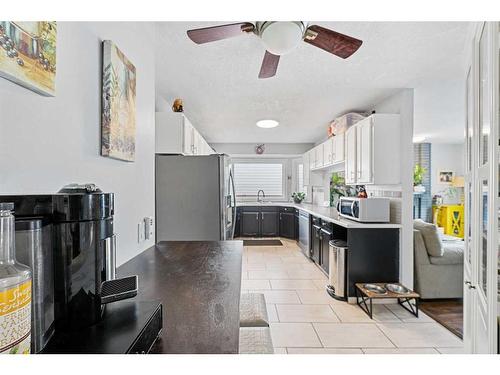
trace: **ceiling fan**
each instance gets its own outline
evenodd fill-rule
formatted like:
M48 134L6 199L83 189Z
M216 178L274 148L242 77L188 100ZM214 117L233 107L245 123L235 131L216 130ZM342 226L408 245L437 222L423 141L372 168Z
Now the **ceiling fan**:
M258 22L254 24L249 22L238 23L195 29L187 31L188 36L194 43L201 44L229 38L244 34L253 33L262 39L266 47L266 51L264 56L259 75L259 78L266 78L273 77L276 73L278 64L281 56L293 50L302 41L322 49L344 59L349 57L358 50L362 44L361 40L345 35L317 25L309 25L305 22L299 21L270 21Z

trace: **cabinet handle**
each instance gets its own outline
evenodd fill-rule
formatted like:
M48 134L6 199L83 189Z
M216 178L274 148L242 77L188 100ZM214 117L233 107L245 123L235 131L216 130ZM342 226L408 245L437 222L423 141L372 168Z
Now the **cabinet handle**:
M259 215L260 214L256 213L256 220L259 220Z

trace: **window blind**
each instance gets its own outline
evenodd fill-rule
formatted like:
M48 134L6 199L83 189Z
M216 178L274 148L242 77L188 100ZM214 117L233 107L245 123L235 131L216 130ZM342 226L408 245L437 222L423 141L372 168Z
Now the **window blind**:
M283 183L283 163L234 163L234 177L236 196L256 196L259 190L264 190L266 197L280 197L284 196Z

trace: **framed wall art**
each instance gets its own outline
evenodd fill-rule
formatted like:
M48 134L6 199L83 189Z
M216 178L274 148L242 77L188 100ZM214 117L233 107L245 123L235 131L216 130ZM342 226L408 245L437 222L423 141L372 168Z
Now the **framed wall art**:
M103 44L102 98L101 143L101 155L121 160L132 162L135 158L136 128L136 70L134 66L112 41L105 40Z
M55 96L56 76L56 60L57 26L56 22L48 21L26 22L0 21L0 76L44 96Z

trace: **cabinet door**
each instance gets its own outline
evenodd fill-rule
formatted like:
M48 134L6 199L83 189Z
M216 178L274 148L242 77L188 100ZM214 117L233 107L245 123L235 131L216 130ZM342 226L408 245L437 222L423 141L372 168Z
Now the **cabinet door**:
M199 132L194 128L193 129L193 154L196 155L202 155L202 149L201 151L202 145L202 140L203 140Z
M275 237L279 235L278 218L278 212L261 212L261 235L269 237Z
M241 212L241 235L243 236L258 237L260 234L260 216L259 212Z
M323 144L319 144L321 145L316 146L315 150L316 158L316 168L320 168L323 167L324 163L323 146Z
M346 147L345 154L345 180L347 184L355 184L356 182L356 126L351 126L345 134L346 139L345 146Z
M344 161L344 144L345 134L339 134L341 135L334 136L332 140L333 142L333 147L332 151L333 157L333 163L338 163Z
M302 158L303 164L303 183L305 186L309 186L310 184L310 152L305 152L307 153L304 153Z
M290 213L286 212L282 212L279 214L280 220L280 236L283 237L293 239L295 235L295 216L293 212Z
M329 273L329 246L330 236L329 236L323 232L321 232L321 250L320 265L323 270L327 273Z
M320 235L320 228L315 226L312 226L312 235L311 233L312 240L311 251L312 249L311 256L312 260L319 265L320 263L321 240Z
M331 138L324 142L323 145L323 165L331 165L333 162L333 139Z
M357 178L358 176L358 183L372 183L373 170L372 166L373 160L373 142L372 123L371 119L368 119L359 124L358 130L359 138L357 143L358 145L358 158L359 156L358 165L359 168Z
M190 122L185 118L184 119L183 150L184 154L188 155L192 155L193 153L193 136L194 128Z

